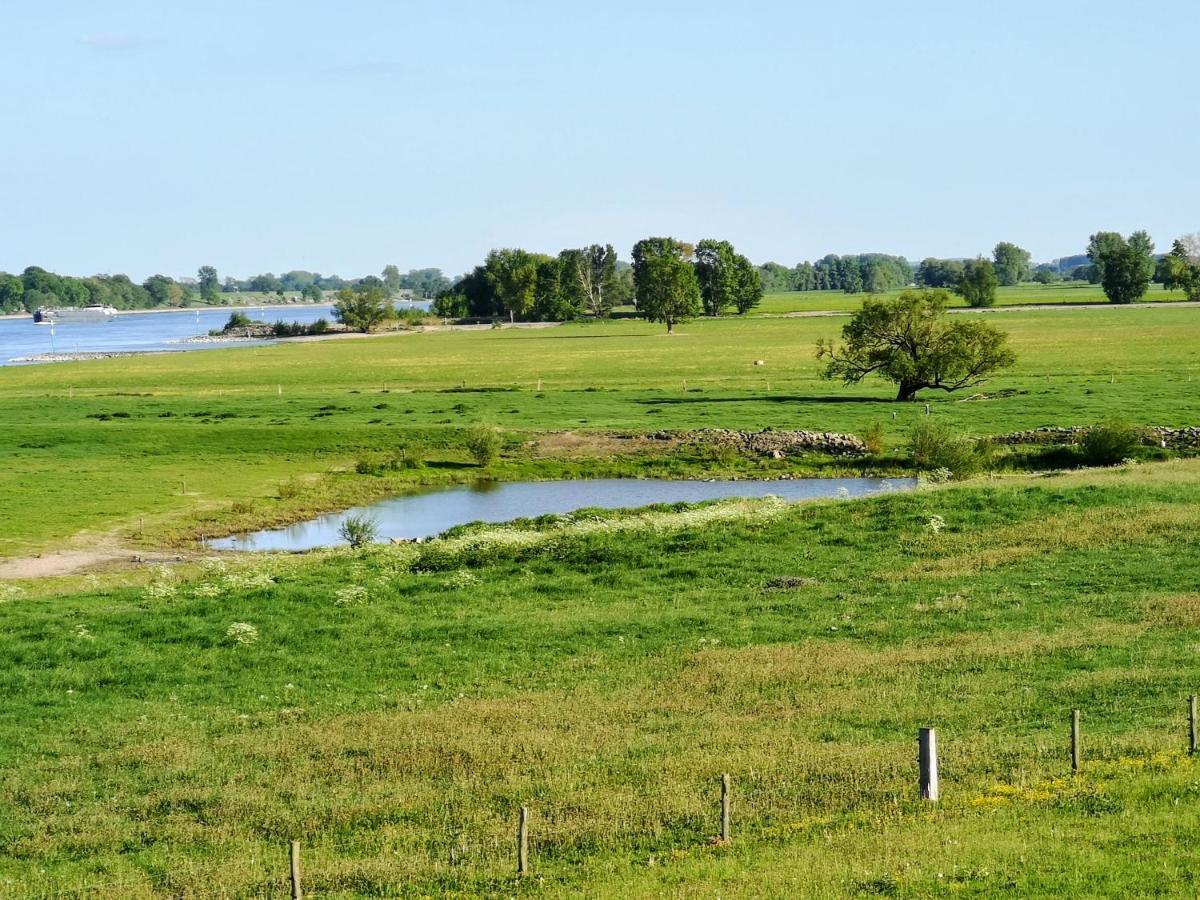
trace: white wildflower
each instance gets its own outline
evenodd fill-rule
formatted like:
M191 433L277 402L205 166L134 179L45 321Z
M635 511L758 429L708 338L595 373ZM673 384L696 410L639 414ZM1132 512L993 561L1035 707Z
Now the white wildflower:
M232 623L226 631L226 636L235 643L243 645L247 645L255 643L259 638L259 634L257 628L251 623Z
M24 589L14 584L0 583L0 603L3 603L18 599L25 595Z
M945 528L946 524L944 518L939 515L931 515L927 523L926 528L932 533L936 535L940 533Z
M90 632L86 626L81 624L76 625L74 630L76 637L86 640L93 640L96 638Z
M352 585L341 588L336 592L334 601L336 605L341 607L364 605L368 600L369 595L366 588L360 585Z
M203 582L196 584L193 588L193 596L197 599L214 599L220 597L223 593L222 588L218 584L211 582Z
M447 586L452 589L459 590L465 589L477 584L479 581L478 576L468 570L462 569L452 574L447 581Z

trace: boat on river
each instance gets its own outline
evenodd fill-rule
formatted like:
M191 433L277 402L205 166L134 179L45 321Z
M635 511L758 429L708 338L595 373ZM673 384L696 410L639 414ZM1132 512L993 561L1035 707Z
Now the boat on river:
M114 307L101 305L91 305L84 307L62 307L56 308L40 307L34 313L34 323L39 324L76 323L99 323L111 321L118 312Z

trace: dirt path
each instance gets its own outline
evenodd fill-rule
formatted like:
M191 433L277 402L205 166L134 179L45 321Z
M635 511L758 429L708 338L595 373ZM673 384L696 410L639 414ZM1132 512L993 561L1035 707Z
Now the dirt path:
M0 561L0 580L27 580L75 575L102 569L123 568L149 564L176 562L184 558L182 554L166 551L143 551L126 548L93 548L87 549L53 551L27 557L18 557Z

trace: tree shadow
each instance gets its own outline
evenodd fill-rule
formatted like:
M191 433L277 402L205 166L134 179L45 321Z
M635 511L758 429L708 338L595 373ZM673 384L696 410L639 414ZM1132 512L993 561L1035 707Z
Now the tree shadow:
M884 398L827 395L812 396L804 395L776 395L772 394L746 397L675 397L656 399L641 399L632 401L638 404L657 406L667 405L726 403L756 403L760 402L779 403L797 403L846 404L889 404L895 402Z

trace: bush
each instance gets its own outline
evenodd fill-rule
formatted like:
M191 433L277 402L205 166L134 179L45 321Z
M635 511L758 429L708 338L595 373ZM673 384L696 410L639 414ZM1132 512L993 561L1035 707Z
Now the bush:
M867 427L860 436L867 449L868 453L875 455L880 454L884 449L885 445L884 428L880 423L876 422Z
M224 330L228 331L237 328L243 328L248 327L253 324L252 320L246 315L239 311L232 312L226 325Z
M427 453L427 448L421 441L413 440L398 447L394 457L394 468L415 469L424 465Z
M932 419L925 419L915 424L910 434L910 452L913 465L920 470L947 470L956 478L966 478L976 473L988 463L989 445L975 440L960 432L948 423Z
M349 544L351 548L358 549L366 545L377 541L379 527L377 519L367 515L352 514L346 517L338 529L339 536Z
M1080 448L1085 464L1096 466L1108 466L1115 465L1133 456L1142 442L1142 435L1138 429L1126 423L1112 422L1090 428L1081 442Z
M495 460L502 445L502 437L498 429L486 426L476 426L468 429L465 440L465 447L478 466L484 467L488 465Z

